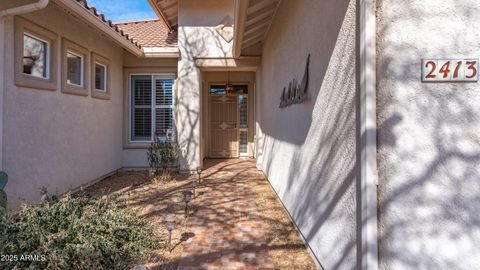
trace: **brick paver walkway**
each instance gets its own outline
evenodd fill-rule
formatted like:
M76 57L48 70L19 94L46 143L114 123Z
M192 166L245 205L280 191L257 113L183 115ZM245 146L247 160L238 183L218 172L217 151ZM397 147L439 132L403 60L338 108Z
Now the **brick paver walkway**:
M178 269L186 270L207 269L220 269L224 270L237 269L274 269L273 265L269 259L268 252L262 247L263 243L261 222L256 214L256 206L254 195L248 184L248 179L253 176L262 177L261 173L256 169L254 161L246 159L224 160L223 161L209 160L204 165L207 169L202 174L202 186L207 187L202 189L202 193L193 202L199 209L188 218L195 236L187 241L182 256Z

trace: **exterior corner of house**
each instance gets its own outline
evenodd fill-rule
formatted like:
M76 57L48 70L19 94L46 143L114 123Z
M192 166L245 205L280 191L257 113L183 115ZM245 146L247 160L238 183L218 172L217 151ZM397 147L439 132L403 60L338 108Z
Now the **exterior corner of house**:
M361 238L362 242L361 246L362 252L361 260L362 260L361 268L365 270L378 270L378 207L377 203L378 199L377 186L378 181L377 164L377 140L376 136L377 132L376 95L376 25L375 0L362 0L360 3L360 9L359 13L360 17L360 92L361 100L360 104L361 116L361 131L360 135L362 139L361 181L361 220L363 221Z

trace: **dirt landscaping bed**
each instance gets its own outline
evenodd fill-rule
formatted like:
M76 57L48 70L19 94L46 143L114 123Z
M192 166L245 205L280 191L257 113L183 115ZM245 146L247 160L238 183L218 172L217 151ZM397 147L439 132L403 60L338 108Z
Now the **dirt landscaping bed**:
M166 182L150 181L147 172L141 171L127 171L115 174L83 190L87 196L99 197L106 195L115 193L119 194L121 199L125 200L127 204L135 209L140 217L144 217L150 221L156 230L160 243L160 248L153 255L149 261L143 264L153 269L176 269L182 252L184 243L191 234L188 225L185 221L184 214L184 205L182 191L191 189L191 181L195 177L187 174L172 174L174 180ZM173 250L169 252L167 243L168 239L168 232L165 226L164 220L167 214L175 214L178 222L172 233L172 242ZM193 200L190 204L192 209L196 208Z
M86 195L96 197L114 193L118 193L125 202L130 206L135 208L140 217L146 218L153 224L159 238L161 248L156 251L149 261L143 264L153 269L177 269L188 239L195 236L189 224L189 219L184 218L184 204L182 192L186 190L191 190L192 181L197 175L177 174L173 175L174 180L167 182L150 181L146 172L140 171L120 172L97 183L85 189ZM289 219L287 214L267 180L260 174L256 173L248 180L249 186L253 192L253 198L248 198L255 201L264 236L262 245L268 250L269 257L276 269L317 269L303 242ZM165 226L164 220L167 214L175 214L178 221L172 235L173 251L169 252L167 247L168 233ZM208 181L215 177L223 177L223 171L210 172L206 170L204 174L209 176L196 189L197 195L208 191ZM190 203L190 214L195 216L195 212L199 207L202 199L193 199Z
M256 177L250 182L250 186L255 193L259 219L261 219L264 233L269 252L270 258L276 269L317 269L304 244L298 233L295 229L277 196L273 189L266 179Z

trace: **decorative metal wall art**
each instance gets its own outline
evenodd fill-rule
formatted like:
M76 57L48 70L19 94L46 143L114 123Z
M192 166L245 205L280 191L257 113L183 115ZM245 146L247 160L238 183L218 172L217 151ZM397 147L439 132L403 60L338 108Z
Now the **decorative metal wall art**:
M303 78L299 86L296 79L289 82L288 89L284 87L281 98L280 108L284 108L289 106L293 104L297 104L302 103L309 99L308 95L309 77L309 71L310 53L307 57L307 60L304 73Z

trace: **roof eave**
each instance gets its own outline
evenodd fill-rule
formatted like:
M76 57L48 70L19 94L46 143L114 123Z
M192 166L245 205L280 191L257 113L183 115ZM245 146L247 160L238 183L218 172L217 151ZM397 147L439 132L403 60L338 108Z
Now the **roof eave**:
M131 53L137 56L143 56L143 50L139 47L123 36L113 29L113 28L106 24L93 14L80 5L77 1L65 0L54 0L55 2L72 11L78 16L104 33L109 37L116 43L120 45L125 49Z
M180 54L178 47L143 47L144 56L146 57L153 58L179 58Z
M155 0L148 0L148 2L154 11L157 15L165 24L168 27L169 31L172 31L173 29L169 22L168 21L165 16L156 3Z
M233 46L232 53L234 57L240 57L241 55L241 51L242 47L244 30L245 26L246 16L246 12L248 5L248 1L242 0L235 0L234 21L234 33Z

